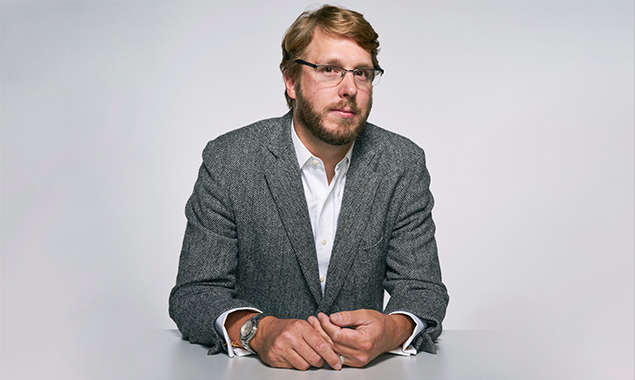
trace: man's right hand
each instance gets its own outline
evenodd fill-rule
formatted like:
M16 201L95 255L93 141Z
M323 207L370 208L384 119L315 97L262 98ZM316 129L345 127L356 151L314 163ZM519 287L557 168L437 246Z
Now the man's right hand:
M339 370L342 366L339 357L321 335L307 321L298 319L281 319L271 316L266 316L259 321L257 331L250 343L250 347L258 354L262 361L273 367L286 368L293 368L301 370L306 370L311 367L322 367L326 363L334 369Z

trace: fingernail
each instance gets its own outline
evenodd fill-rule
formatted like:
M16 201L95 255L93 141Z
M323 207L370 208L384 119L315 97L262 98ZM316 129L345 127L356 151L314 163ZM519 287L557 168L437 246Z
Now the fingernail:
M331 319L335 322L340 322L342 319L340 314L336 313L331 315Z

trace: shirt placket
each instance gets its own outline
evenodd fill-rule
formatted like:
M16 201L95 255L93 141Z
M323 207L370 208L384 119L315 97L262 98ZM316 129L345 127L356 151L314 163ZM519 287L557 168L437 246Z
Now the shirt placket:
M330 185L327 182L325 170L321 160L318 160L319 164L314 169L320 169L320 177L320 184L324 191L320 193L327 195L318 205L317 225L315 227L315 245L317 254L319 274L319 278L322 292L324 294L325 285L327 277L328 267L330 260L332 250L335 231L334 230L334 192L333 190L338 180L339 169L337 169Z
M316 249L318 258L319 276L322 292L323 294L324 292L327 275L328 267L332 250L333 242L332 219L333 221L332 192L331 190L323 203L318 220L318 225L316 231Z

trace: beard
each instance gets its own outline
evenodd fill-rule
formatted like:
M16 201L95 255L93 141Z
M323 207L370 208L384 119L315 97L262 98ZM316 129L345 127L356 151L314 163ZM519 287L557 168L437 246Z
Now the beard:
M363 131L372 106L372 97L370 97L368 106L366 111L364 112L358 107L354 100L344 100L328 105L320 114L315 110L310 102L303 94L299 85L296 88L296 95L295 108L297 112L298 121L310 131L315 137L328 144L340 146L348 144L357 138ZM350 109L361 116L356 124L356 118L346 119L341 119L337 124L338 128L333 131L328 130L324 125L324 120L331 109L346 108Z

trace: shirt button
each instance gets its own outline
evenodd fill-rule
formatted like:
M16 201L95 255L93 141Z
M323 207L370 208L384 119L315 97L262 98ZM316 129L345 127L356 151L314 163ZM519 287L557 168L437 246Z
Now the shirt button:
M325 281L325 277L324 276L320 276L320 282L324 282Z
M326 240L322 240L321 243L322 245L326 245L327 243L327 241Z
M312 163L313 165L317 165L318 163L318 161L314 159L313 158Z

